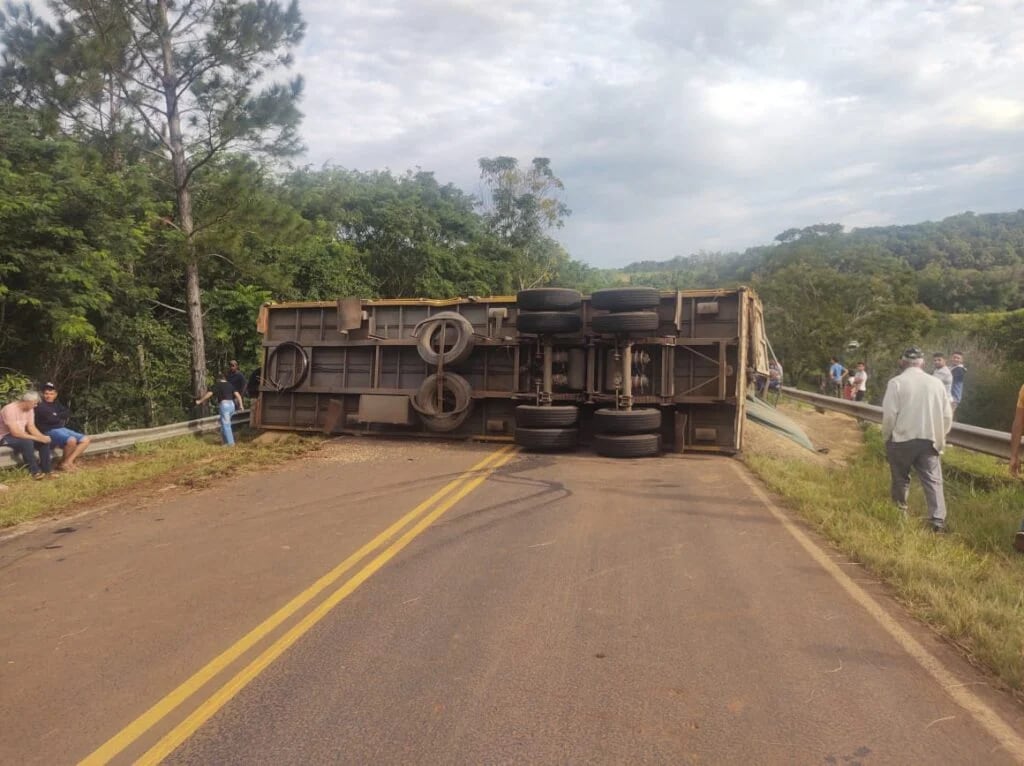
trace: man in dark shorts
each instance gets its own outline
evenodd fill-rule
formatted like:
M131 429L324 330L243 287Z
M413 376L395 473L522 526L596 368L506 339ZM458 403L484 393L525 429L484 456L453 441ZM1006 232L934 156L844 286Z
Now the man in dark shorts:
M51 448L60 447L63 451L63 457L60 466L61 470L72 471L77 469L76 461L87 448L91 441L91 437L66 427L71 414L68 407L58 401L58 392L53 382L46 382L42 388L42 399L35 411L35 420L37 428L51 438Z

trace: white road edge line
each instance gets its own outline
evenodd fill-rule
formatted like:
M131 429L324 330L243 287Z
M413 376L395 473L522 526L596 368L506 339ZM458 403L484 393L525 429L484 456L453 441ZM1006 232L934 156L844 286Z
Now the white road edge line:
M834 561L780 510L747 469L731 461L732 466L745 484L749 487L796 540L838 583L848 594L868 612L927 673L933 677L950 697L970 714L972 718L997 740L1006 751L1024 765L1024 739L993 710L972 692L890 615Z

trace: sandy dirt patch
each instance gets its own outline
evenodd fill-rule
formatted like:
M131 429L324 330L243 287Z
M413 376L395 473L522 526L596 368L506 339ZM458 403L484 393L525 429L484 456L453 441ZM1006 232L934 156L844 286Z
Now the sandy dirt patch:
M839 413L829 412L820 413L812 409L792 404L781 402L777 408L802 428L816 449L828 451L812 452L768 427L748 420L745 425L744 442L744 452L751 454L760 454L775 458L802 460L826 467L833 466L843 466L863 445L863 433L856 419Z

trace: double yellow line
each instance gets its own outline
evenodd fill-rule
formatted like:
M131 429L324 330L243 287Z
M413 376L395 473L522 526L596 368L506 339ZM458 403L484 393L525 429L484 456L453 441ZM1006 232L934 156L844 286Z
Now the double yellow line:
M386 544L404 528L422 515L418 521L279 638L205 700L187 717L137 760L137 764L158 764L199 729L202 725L335 607L442 515L481 484L495 471L510 461L515 456L515 447L507 446L492 453L435 493L351 555L197 672L79 763L83 766L106 764L197 692L202 687L365 558Z

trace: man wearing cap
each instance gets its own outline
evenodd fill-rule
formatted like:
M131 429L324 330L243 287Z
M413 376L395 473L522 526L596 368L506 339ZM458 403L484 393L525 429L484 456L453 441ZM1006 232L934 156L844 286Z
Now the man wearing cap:
M952 426L952 409L948 393L941 380L923 371L924 355L918 348L909 348L903 353L900 364L905 370L888 382L882 405L883 414L882 432L891 473L891 495L898 508L906 515L911 469L916 472L924 490L931 529L937 532L945 531L947 514L945 505L940 454L944 450L946 435Z
M19 401L13 402L0 409L0 445L8 446L21 456L33 479L42 479L46 476L53 476L51 466L50 438L39 431L35 424L34 411L41 399L37 391L29 391L22 395Z
M71 414L69 408L57 400L58 392L53 382L46 382L42 388L42 400L36 410L35 417L37 427L50 438L52 447L59 447L64 451L60 469L67 471L77 470L75 462L87 448L91 441L90 437L66 427Z

